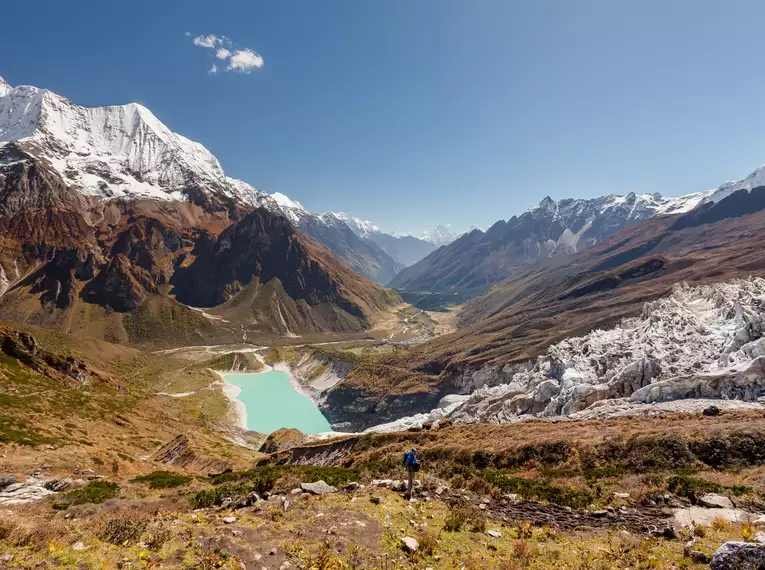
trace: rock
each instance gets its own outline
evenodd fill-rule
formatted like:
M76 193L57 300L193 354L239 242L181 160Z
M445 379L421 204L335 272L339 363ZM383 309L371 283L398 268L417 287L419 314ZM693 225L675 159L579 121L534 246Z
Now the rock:
M60 492L65 490L72 486L72 479L68 478L47 481L44 486L49 490L55 492Z
M290 491L290 494L294 496L302 494L302 489L298 488L295 488Z
M720 411L720 410L717 406L713 405L706 408L701 413L705 416L715 416L719 415Z
M754 541L761 544L765 544L765 534L757 534L755 537Z
M614 495L613 495L615 499L619 499L622 500L631 498L629 493L614 493Z
M710 556L700 551L689 551L688 556L694 563L701 564L709 564L711 560Z
M241 537L243 534L243 532L239 530L232 530L231 533L233 537Z
M269 555L273 556L277 554L277 550L276 548L272 548L269 552Z
M379 480L373 480L370 484L371 486L376 487L382 487L389 488L393 485L393 480L389 479L383 479Z
M301 483L301 489L312 494L317 495L322 495L337 492L337 489L323 481L319 481L312 483Z
M4 490L7 487L11 485L16 483L16 477L11 475L0 475L0 491Z
M292 567L292 564L288 561L284 561L280 566L280 570L285 570Z
M518 498L518 494L505 494L501 496L510 501L516 501Z
M377 505L381 504L382 500L382 498L378 496L371 496L370 498L370 502L373 504Z
M79 541L72 544L71 549L77 551L82 551L86 549L86 547L83 542Z
M286 512L288 509L290 505L290 502L287 498L283 503L283 510Z
M13 505L24 504L42 499L46 496L54 493L47 489L42 481L31 475L26 481L20 483L16 483L6 486L4 490L0 491L0 505Z
M11 562L13 559L13 555L9 554L5 554L0 556L0 561L5 562Z
M487 533L490 536L494 538L500 538L502 535L500 531L494 530L488 530Z
M232 516L227 516L222 519L222 523L223 522L226 524L232 524L236 522L236 517Z
M401 492L406 490L407 485L405 481L397 480L393 480L390 487L392 491Z
M478 505L478 508L481 510L485 510L487 509L487 505L483 503L482 503Z
M363 486L357 482L353 481L351 482L350 482L345 486L345 490L350 492L358 490L362 488L363 488Z
M442 495L445 491L449 490L446 487L442 486L438 486L435 491L436 495Z
M712 493L708 493L698 498L698 502L703 506L710 508L732 509L734 506L732 502L729 498L722 495Z
M403 548L408 552L412 553L416 552L419 548L419 543L415 538L411 537L402 537L401 541Z
M765 568L765 546L757 544L742 542L726 542L714 553L710 566L714 570L748 570Z
M599 518L605 517L608 515L608 511L604 509L600 510L596 510L592 512L592 515Z

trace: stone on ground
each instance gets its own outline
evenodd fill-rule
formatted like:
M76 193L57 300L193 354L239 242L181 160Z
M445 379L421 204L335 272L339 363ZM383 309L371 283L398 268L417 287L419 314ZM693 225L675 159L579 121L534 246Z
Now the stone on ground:
M221 520L226 524L232 524L236 522L236 517L231 516L226 516L228 517L225 517Z
M401 540L402 545L407 552L413 553L417 551L419 547L419 543L415 538L411 537L403 537Z
M712 493L708 493L700 497L698 500L701 505L710 508L716 508L731 509L735 507L732 502L728 497L721 495Z
M494 530L488 530L487 533L490 536L494 538L500 538L502 535L500 531Z
M306 492L316 495L322 495L337 492L337 489L321 480L313 483L301 483L301 489Z

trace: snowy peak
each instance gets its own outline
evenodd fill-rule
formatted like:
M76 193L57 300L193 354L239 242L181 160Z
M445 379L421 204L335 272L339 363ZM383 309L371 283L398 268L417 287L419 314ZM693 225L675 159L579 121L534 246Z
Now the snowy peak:
M372 234L381 233L380 228L375 225L370 221L361 219L357 217L351 216L343 212L329 212L327 215L342 221L348 225L354 233L355 233L360 237L367 238Z
M12 88L13 87L9 84L0 76L0 98L4 97Z
M182 200L191 185L204 185L249 205L259 205L266 195L243 182L226 177L217 159L202 145L173 132L145 107L139 104L88 108L75 105L67 99L50 91L31 86L20 86L6 90L0 85L0 144L11 141L32 143L61 175L68 184L86 194L106 197L140 197Z
M453 231L451 225L447 224L448 225L439 225L435 228L431 230L423 232L421 239L438 247L448 244L455 240L460 235Z
M711 202L714 203L718 202L737 191L742 190L750 191L755 188L765 185L765 164L756 169L749 175L737 181L726 182L713 191L709 191L703 200L703 203Z

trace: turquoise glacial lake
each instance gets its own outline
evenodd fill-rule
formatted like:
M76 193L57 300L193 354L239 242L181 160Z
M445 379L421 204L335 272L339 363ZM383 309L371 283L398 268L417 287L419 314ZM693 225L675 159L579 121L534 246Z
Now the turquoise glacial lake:
M236 398L245 405L247 416L246 423L249 430L267 434L282 428L295 428L306 434L313 434L333 431L329 423L310 398L296 391L290 383L288 375L280 370L260 373L237 373L225 374L225 381L240 388L241 392Z

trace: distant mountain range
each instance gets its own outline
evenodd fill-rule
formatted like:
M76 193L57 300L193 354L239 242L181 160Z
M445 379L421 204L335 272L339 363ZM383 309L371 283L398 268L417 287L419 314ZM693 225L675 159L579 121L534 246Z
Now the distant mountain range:
M554 257L568 256L590 247L630 225L661 215L687 212L713 193L703 192L676 198L665 198L658 194L637 195L632 193L623 196L613 195L592 199L564 199L557 202L547 197L535 208L506 221L500 220L484 232L477 228L451 242L399 273L390 285L404 292L433 294L456 293L476 295L521 269Z

